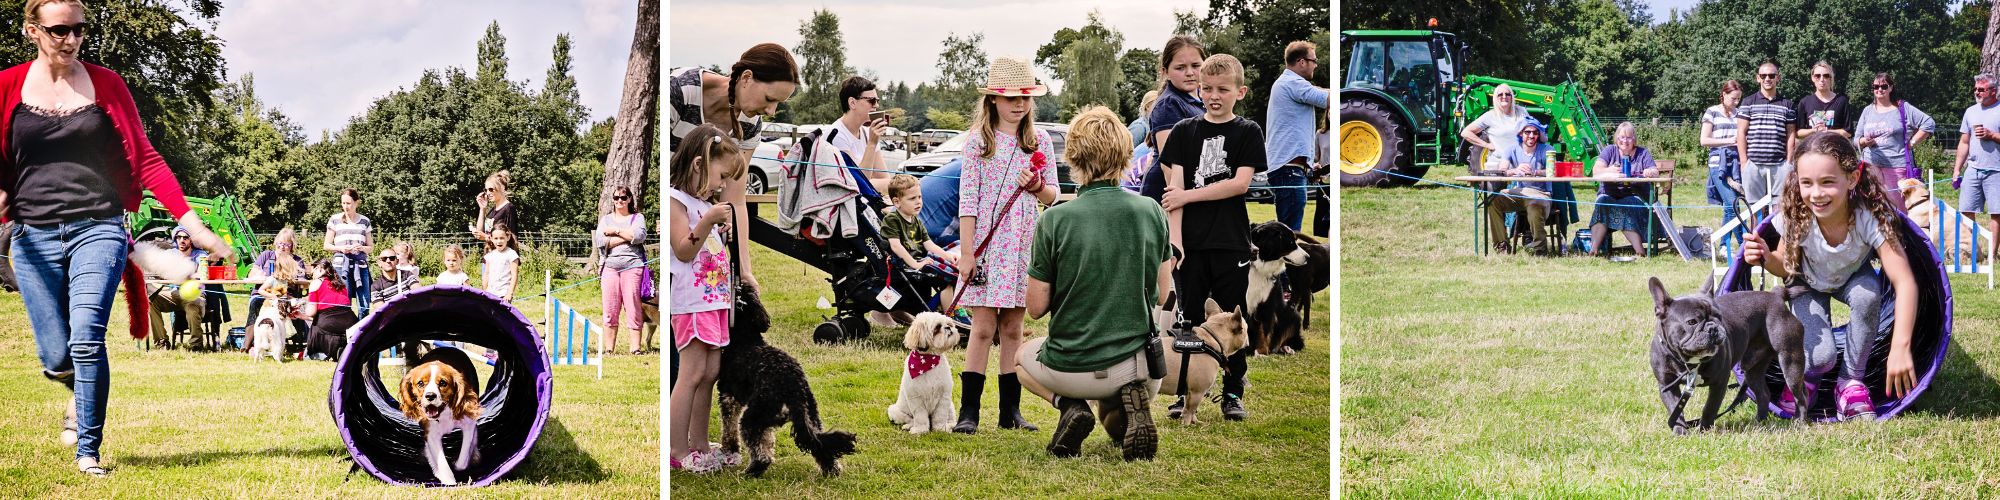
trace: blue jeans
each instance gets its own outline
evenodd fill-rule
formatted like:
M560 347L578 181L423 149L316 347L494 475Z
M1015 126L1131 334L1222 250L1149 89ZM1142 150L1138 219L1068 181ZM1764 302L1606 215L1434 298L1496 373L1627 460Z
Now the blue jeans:
M99 457L110 379L105 339L109 316L131 245L122 216L99 219L83 219L54 224L19 226L12 237L13 256L11 260L46 377L65 382L74 393L78 426L77 458Z
M1737 200L1742 196L1726 181L1735 179L1740 164L1735 149L1731 147L1711 148L1708 157L1709 176L1706 190L1709 203L1722 205L1723 209L1722 225L1738 219L1739 214ZM1742 232L1752 228L1740 227L1727 234L1719 235L1717 241L1727 243L1734 240L1740 243ZM1745 220L1746 223L1753 224L1758 221Z
M366 253L347 254L347 266L340 268L342 280L347 287L348 294L357 318L369 315L372 301L372 276L369 269L369 261Z
M1276 219L1295 231L1302 229L1307 196L1304 187L1307 178L1304 169L1297 165L1287 164L1273 170L1267 174L1267 181L1273 194L1276 215Z

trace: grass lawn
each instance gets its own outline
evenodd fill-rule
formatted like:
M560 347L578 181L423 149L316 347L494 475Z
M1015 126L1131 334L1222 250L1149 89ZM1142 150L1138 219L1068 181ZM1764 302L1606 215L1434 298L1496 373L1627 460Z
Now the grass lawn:
M57 441L57 430L70 394L42 377L28 323L17 295L9 294L0 300L0 322L11 333L0 336L0 394L7 395L6 415L0 417L0 497L106 498L237 497L382 498L415 495L419 490L392 487L361 471L349 477L348 455L326 406L334 363L313 361L253 362L241 352L207 353L141 348L128 336L123 301L115 306L109 331L113 385L103 451L111 477L93 479L75 471L72 448ZM660 356L612 356L600 381L594 367L555 366L552 412L532 454L507 477L484 490L427 490L424 495L601 498L654 498L660 485L659 378ZM600 311L598 287L585 285L559 293L560 299L595 316ZM533 299L516 303L532 319L539 319L542 307ZM244 302L232 296L233 315L240 319ZM523 284L522 294L539 293L538 285Z
M1516 496L1656 496L1662 492L1700 497L1778 496L1989 497L2000 493L2000 454L1988 451L2000 446L2000 387L1989 373L2000 368L2000 339L1979 333L2000 328L2000 296L1985 288L1983 276L1954 275L1956 333L1950 354L1934 382L1912 409L1885 423L1828 424L1798 429L1783 421L1754 422L1747 407L1720 420L1718 431L1676 438L1667 427L1648 363L1648 346L1655 324L1646 277L1659 276L1676 295L1697 290L1708 265L1667 255L1624 264L1582 257L1473 256L1468 192L1434 186L1390 189L1349 189L1342 191L1341 434L1342 493L1356 497ZM1675 204L1701 205L1705 172L1683 167ZM1679 224L1715 226L1720 209L1676 211ZM1440 166L1427 178L1446 183L1464 167Z
M1327 294L1321 294L1305 336L1308 348L1299 355L1251 358L1246 404L1252 415L1246 422L1224 422L1215 403L1200 405L1201 426L1190 428L1164 419L1170 400L1155 400L1153 415L1162 433L1156 461L1125 463L1100 428L1091 435L1079 459L1055 459L1044 451L1058 412L1024 389L1022 407L1026 418L1043 429L1033 432L996 429L997 398L990 380L983 398L982 427L976 435L934 433L913 437L889 422L884 409L896 400L904 351L901 331L878 327L865 342L832 347L811 344L810 331L829 312L813 308L821 294L830 294L824 273L757 245L753 254L774 324L768 340L799 358L808 372L826 427L859 434L859 453L844 458L845 474L822 480L810 458L791 444L789 425L779 432L776 462L763 478L746 478L737 467L705 475L675 474L670 477L673 494L696 496L804 498L885 497L937 498L1078 496L1085 497L1197 496L1325 498L1329 493L1328 334ZM1251 220L1271 220L1271 205L1251 204ZM947 354L955 370L965 367L963 350ZM1029 321L1030 335L1045 334L1046 321ZM711 421L712 440L719 440L720 422Z

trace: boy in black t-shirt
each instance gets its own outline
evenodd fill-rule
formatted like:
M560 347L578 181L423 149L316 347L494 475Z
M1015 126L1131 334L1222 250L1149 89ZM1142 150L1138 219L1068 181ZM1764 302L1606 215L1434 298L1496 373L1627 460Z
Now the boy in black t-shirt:
M1213 299L1225 310L1237 310L1244 306L1249 271L1242 264L1253 259L1249 242L1249 222L1245 199L1252 176L1266 167L1263 129L1255 122L1235 115L1232 107L1246 94L1241 63L1231 55L1217 54L1205 60L1200 68L1200 90L1204 98L1204 115L1182 120L1171 133L1160 158L1169 183L1161 202L1169 217L1170 238L1184 254L1178 266L1176 289L1180 299L1179 310L1195 316L1185 318L1198 323L1205 299ZM1242 350L1228 358L1228 372L1224 379L1222 410L1227 420L1241 420L1248 416L1241 403L1249 350ZM1185 401L1169 406L1169 418L1178 418Z

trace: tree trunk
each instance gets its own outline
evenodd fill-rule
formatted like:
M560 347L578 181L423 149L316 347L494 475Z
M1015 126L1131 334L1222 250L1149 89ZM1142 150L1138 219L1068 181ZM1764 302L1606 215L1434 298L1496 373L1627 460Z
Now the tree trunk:
M2000 74L2000 6L1995 6L1990 9L1988 25L1985 32L1985 41L1981 52L1980 65L1980 72L1987 74Z
M642 185L650 168L649 155L657 138L660 89L660 41L661 25L660 0L639 0L637 23L609 153L605 163L605 172L597 213L610 213L611 199L617 187L627 187L635 199L631 200L637 213L654 213L651 207L637 206L650 187Z

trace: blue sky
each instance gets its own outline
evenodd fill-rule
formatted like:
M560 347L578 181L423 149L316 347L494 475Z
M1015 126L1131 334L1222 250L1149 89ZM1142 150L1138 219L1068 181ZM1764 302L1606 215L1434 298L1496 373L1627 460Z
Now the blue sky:
M260 99L282 110L304 128L309 141L318 141L322 130L338 130L375 100L401 88L411 87L424 70L457 66L470 72L475 63L475 45L488 23L497 21L506 39L510 78L538 90L551 61L551 48L558 32L572 36L572 71L593 122L615 114L637 12L635 0L351 0L329 1L293 0L226 0L215 33L225 42L223 53L231 80L252 72Z

